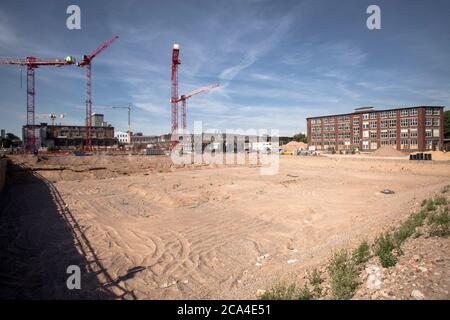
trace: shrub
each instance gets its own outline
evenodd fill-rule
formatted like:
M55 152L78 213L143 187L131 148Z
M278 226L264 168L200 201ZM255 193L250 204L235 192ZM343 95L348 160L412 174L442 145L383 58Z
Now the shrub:
M348 252L345 250L341 250L333 255L333 257L331 258L327 269L330 276L331 282L332 297L339 300L346 299L350 299L353 295L359 283L359 277L357 268Z
M386 233L381 235L375 240L374 247L374 252L379 258L381 264L384 268L388 268L394 266L397 262L397 258L392 252L395 248L393 237L390 233Z
M368 261L370 257L370 247L367 241L364 241L360 243L360 244L354 251L352 257L353 257L353 261L358 265L362 264Z

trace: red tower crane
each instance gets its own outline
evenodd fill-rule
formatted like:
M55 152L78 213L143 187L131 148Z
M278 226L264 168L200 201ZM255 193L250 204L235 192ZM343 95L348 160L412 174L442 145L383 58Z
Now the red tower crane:
M56 59L42 59L31 56L23 58L18 58L2 57L0 60L0 64L27 66L27 125L24 134L24 142L26 150L33 150L36 146L35 127L34 129L35 121L35 97L36 93L35 88L35 69L41 66L57 66L57 67L74 64L75 60L73 57L69 56L62 60Z
M183 130L185 130L187 125L186 119L187 99L202 93L205 93L217 87L219 87L219 84L215 83L217 84L211 84L211 85L199 88L185 95L181 95L181 97L177 100L176 101L177 103L180 102L182 103L182 126Z
M113 43L119 36L113 36L112 38L105 42L89 55L84 55L82 61L78 63L78 67L86 67L86 143L85 150L92 150L92 75L91 64L93 59L101 52Z
M172 147L174 147L179 139L175 136L178 130L178 100L179 102L178 95L178 65L182 63L179 58L179 54L180 48L179 44L173 44L172 56L171 79L171 100L170 98L171 106L171 137Z

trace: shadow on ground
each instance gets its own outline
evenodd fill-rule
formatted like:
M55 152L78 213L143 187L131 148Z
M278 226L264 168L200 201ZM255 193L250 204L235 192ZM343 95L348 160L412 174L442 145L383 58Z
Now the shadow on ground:
M111 278L100 262L83 231L68 209L59 193L53 184L38 174L20 165L9 163L6 188L0 196L0 299L135 299L133 292L127 291ZM81 290L68 290L66 283L69 276L66 272L68 265L78 265L81 270ZM105 280L106 285L101 283L98 279L98 275Z

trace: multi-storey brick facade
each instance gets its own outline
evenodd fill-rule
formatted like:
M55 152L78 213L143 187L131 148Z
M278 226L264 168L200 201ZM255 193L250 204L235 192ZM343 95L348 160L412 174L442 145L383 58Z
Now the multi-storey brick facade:
M401 108L383 110L376 110L372 108L358 108L353 113L307 118L307 127L308 145L317 150L326 150L332 147L335 151L357 149L364 151L373 151L383 146L390 146L405 152L433 150L437 150L443 148L444 130L444 106L419 106L415 107Z

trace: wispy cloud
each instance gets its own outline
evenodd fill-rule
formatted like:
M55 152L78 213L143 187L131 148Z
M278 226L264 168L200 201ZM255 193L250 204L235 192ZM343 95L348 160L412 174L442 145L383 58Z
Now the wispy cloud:
M265 26L259 31L265 33L265 38L257 43L252 43L250 47L239 63L225 69L219 74L219 78L225 80L232 80L242 71L246 69L252 65L260 58L276 47L279 42L284 38L287 37L288 31L296 17L291 11L283 16L276 22L270 21L264 22ZM239 38L235 41L239 42Z

